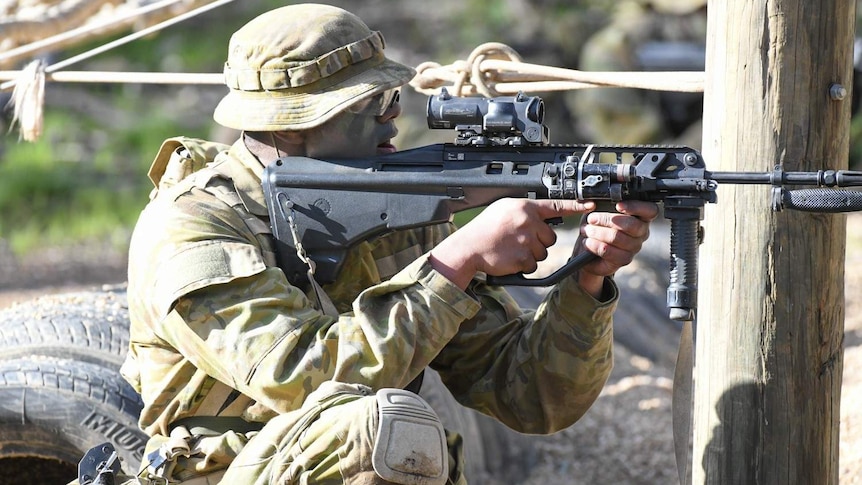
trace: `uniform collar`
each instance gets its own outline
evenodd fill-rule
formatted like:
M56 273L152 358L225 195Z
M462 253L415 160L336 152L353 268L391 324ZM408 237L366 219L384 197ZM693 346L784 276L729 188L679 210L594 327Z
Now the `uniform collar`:
M241 137L229 149L228 154L232 160L238 161L239 163L231 163L231 177L234 183L236 190L248 211L257 216L268 216L266 201L262 186L262 178L265 166L257 157L249 151Z

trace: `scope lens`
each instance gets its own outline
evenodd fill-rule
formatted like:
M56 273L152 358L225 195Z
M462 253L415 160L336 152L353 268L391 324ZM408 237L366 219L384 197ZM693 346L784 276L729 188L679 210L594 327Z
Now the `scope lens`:
M526 112L528 119L536 123L543 123L544 113L544 101L537 97L533 97L531 101L527 108Z

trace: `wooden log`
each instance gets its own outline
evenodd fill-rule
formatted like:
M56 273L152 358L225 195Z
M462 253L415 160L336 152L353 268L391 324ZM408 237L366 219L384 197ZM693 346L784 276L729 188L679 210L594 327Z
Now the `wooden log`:
M717 204L708 207L705 220L705 242L701 249L700 306L696 350L693 469L693 484L838 484L839 408L843 353L845 216L771 211L768 186L719 186ZM780 164L786 170L842 169L848 166L850 95L841 99L840 85L851 91L855 0L729 0L709 2L703 151L709 169L767 171Z

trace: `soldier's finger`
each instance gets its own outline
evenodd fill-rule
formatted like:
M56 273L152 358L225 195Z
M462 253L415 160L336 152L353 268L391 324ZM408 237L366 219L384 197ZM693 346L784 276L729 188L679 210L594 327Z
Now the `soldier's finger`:
M555 217L560 217L578 214L588 212L594 210L595 206L595 202L591 201L563 200L557 200L543 199L529 201L536 206L539 216L548 219Z
M646 222L651 222L658 216L659 212L658 205L652 202L632 200L628 201L622 201L617 204L617 209L622 213L634 216Z

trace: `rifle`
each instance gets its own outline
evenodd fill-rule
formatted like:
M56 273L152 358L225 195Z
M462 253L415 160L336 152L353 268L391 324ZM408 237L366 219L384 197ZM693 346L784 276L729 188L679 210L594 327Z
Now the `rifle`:
M716 203L719 183L772 185L772 208L819 212L848 212L862 209L862 192L834 189L839 187L862 186L862 172L843 170L822 170L814 172L786 172L779 166L770 172L709 172L699 151L683 146L648 146L556 145L548 143L548 129L544 124L544 102L538 97L523 95L492 98L465 98L452 96L445 90L429 98L426 116L430 129L455 129L455 143L435 144L386 155L359 159L318 160L305 157L284 157L266 167L263 180L279 264L291 281L302 282L310 265L318 283L334 282L348 249L357 242L391 231L451 221L456 212L487 205L504 197L608 201L643 200L663 204L664 217L670 221L670 282L666 296L671 320L693 321L697 302L697 249L703 237L701 223L705 203ZM487 278L491 285L549 286L574 273L597 256L583 252L546 278L528 278L521 274ZM819 188L788 190L784 185L814 186Z

